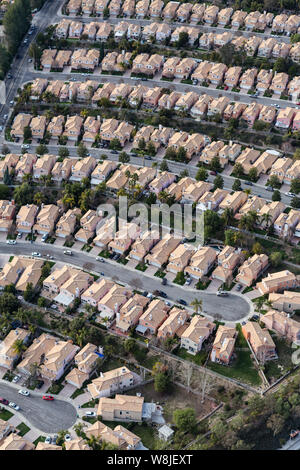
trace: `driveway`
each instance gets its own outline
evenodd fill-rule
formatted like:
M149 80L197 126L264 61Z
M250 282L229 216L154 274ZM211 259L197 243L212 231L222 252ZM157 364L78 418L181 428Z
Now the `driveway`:
M53 402L42 400L41 395L31 392L30 397L25 397L19 394L17 389L12 386L12 385L1 382L0 385L0 396L14 402L20 406L19 414L25 417L33 426L46 433L56 433L62 430L68 429L76 423L77 415L75 407L71 403L55 398Z

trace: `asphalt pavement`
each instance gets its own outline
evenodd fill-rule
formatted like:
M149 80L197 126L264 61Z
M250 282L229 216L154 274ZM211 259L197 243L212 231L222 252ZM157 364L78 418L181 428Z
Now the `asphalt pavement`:
M0 396L19 405L20 409L18 412L26 418L33 426L46 433L56 433L62 430L68 429L76 423L77 416L77 412L75 408L71 403L55 398L55 401L46 401L42 399L42 396L32 392L29 397L25 397L19 394L17 389L13 388L9 383L5 384L1 382L0 385ZM12 408L11 412L15 412Z
M103 272L104 277L113 279L140 291L154 292L156 290L161 290L167 294L169 300L175 303L180 299L186 300L188 307L195 298L203 300L203 313L207 316L214 317L217 313L225 322L237 322L245 319L251 312L251 302L241 294L235 293L229 293L228 297L219 297L214 293L210 293L172 284L162 285L161 278L151 277L145 273L131 269L123 265L113 261L107 260L103 263L96 261L95 256L85 252L72 250L73 256L62 254L65 248L49 244L42 244L23 242L18 240L16 245L12 245L8 246L5 242L0 242L0 253L20 255L30 255L34 251L40 252L42 256L46 258L47 254L54 256L54 261L70 264L90 272L96 272L100 277Z

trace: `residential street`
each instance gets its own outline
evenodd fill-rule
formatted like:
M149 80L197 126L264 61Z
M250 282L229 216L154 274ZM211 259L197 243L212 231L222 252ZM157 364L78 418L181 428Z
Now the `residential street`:
M7 383L0 381L0 396L14 402L20 406L19 413L25 417L30 423L41 431L47 433L54 433L71 427L76 422L77 412L75 408L71 403L55 398L54 402L42 400L42 394L35 393L31 392L31 396L25 397L19 394L17 389ZM15 411L10 408L7 408L13 412Z
M0 242L0 253L8 254L8 250L11 254L22 255L30 255L34 251L39 251L44 258L48 254L53 255L55 261L63 262L88 271L93 271L100 274L102 271L104 276L128 285L138 290L152 292L156 290L163 290L167 295L169 300L175 302L179 299L185 300L189 306L195 298L203 300L203 313L207 316L221 315L222 319L227 322L236 322L246 318L250 312L250 302L242 294L234 293L229 293L228 297L219 297L214 293L210 293L203 291L197 291L186 286L182 286L171 284L163 286L160 278L150 276L145 273L127 267L121 264L108 260L103 263L96 261L94 255L81 251L72 250L73 256L71 257L63 254L64 247L60 247L49 244L41 244L18 241L16 245L9 246L4 242Z

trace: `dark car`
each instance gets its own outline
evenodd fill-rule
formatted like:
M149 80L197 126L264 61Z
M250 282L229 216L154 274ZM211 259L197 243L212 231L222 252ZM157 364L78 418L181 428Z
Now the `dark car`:
M162 298L167 298L167 296L165 292L159 290L155 290L153 293L154 295L164 297Z
M186 301L182 299L178 299L177 302L182 305L187 306L187 302Z
M146 155L145 158L145 160L152 160L152 157L148 155Z
M168 279L164 278L162 280L162 285L167 285L167 280Z
M115 150L111 150L111 153L114 154L118 154L119 152Z
M0 403L5 404L3 405L8 405L9 403L9 401L7 399L0 397Z
M253 183L249 181L245 181L245 185L253 186Z

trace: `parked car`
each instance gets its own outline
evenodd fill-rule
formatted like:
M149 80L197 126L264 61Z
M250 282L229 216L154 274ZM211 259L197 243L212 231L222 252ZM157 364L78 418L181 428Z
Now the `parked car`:
M53 401L54 399L54 397L50 395L43 395L42 399L46 401Z
M44 234L42 237L41 241L44 242L47 240L48 236L48 234Z
M51 444L52 443L52 439L51 436L47 436L45 440L46 445L47 444Z
M20 389L18 392L19 394L27 397L31 395L30 394L29 391L28 391L24 389Z
M253 186L253 183L250 181L245 181L245 185Z
M69 435L71 434L66 434L65 437L65 441L68 442L72 440L71 436Z
M44 384L44 381L43 380L39 380L37 383L36 387L37 389L41 389Z
M162 280L162 285L167 285L167 280L168 279L164 278Z
M241 284L237 284L236 288L239 292L243 287Z
M0 403L5 404L3 405L8 405L9 403L9 401L7 399L0 397Z
M10 245L15 245L16 244L16 240L7 240L7 242L6 243Z
M189 286L191 284L192 280L191 278L187 278L186 282L185 280L185 285Z
M37 252L32 252L32 256L37 257L41 257L41 253Z
M183 299L178 299L177 302L182 305L187 306L187 302Z
M285 195L289 197L295 197L295 194L291 192L286 192Z
M226 297L229 295L228 292L224 291L218 291L217 294L217 296Z
M24 233L20 232L17 234L17 238L20 239L21 239L23 234Z
M13 408L14 410L18 411L20 408L17 404L13 402L9 402L9 407Z
M92 411L87 411L85 414L86 417L96 417L96 412Z
M96 260L101 262L105 262L104 258L100 257L96 257Z
M17 383L20 379L22 377L18 374L16 375L15 376L12 381L13 383Z
M64 253L66 255L72 256L73 252L72 254L72 251L68 250L64 250L63 254Z

